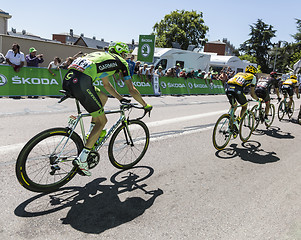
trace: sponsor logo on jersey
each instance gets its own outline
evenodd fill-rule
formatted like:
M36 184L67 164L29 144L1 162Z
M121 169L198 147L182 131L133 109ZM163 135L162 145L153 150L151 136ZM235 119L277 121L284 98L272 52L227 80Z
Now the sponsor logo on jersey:
M95 65L97 65L97 72L112 71L116 70L117 65L118 66L117 62L113 61L115 62L100 63Z

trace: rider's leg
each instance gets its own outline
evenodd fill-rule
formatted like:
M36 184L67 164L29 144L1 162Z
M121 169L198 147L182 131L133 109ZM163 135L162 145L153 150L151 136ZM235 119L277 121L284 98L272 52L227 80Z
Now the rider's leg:
M270 101L266 102L265 103L265 116L268 116L270 107Z

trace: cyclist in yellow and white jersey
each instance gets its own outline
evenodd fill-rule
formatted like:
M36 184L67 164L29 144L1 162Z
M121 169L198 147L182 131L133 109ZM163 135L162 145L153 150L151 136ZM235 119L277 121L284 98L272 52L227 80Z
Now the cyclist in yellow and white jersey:
M256 76L255 76L257 72L257 68L251 65L250 65L245 68L245 73L242 72L238 73L228 80L225 87L225 91L231 105L234 109L237 105L237 101L242 106L239 117L238 116L237 123L235 124L239 124L239 122L242 116L243 116L247 109L248 102L244 93L245 88L250 85L251 85L250 93L252 97L256 100L258 100L258 98L255 93Z
M292 104L294 91L295 91L296 94L298 99L300 98L298 86L297 76L295 75L291 75L290 78L286 79L283 83L281 88L283 93L285 97L289 96L288 109L292 110L290 108Z

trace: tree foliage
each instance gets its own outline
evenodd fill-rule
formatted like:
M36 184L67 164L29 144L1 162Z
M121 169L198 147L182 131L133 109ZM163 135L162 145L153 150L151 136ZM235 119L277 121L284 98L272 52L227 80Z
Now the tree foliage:
M275 37L276 30L274 30L272 25L269 25L265 23L260 19L258 19L256 23L252 25L250 25L251 31L249 35L251 39L249 39L242 44L240 46L240 51L241 51L255 57L256 58L256 62L261 66L262 72L268 72L272 69L269 68L269 51L273 45L271 41L272 38Z
M296 20L297 28L298 32L297 33L292 35L292 36L298 44L298 42L301 42L301 19L294 19Z
M204 23L203 17L203 13L195 11L176 10L169 14L165 15L164 19L156 23L153 28L153 32L156 36L156 47L172 47L172 43L175 42L179 43L182 49L187 49L189 45L194 45L198 46L204 44L202 40L205 39L206 34L209 29Z

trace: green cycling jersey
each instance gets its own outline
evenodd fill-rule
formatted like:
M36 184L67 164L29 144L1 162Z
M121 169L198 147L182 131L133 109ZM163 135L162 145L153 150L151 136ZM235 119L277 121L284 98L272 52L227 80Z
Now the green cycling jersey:
M118 72L122 72L124 80L131 79L128 64L123 58L118 55L104 52L93 52L83 57L75 59L72 63L67 69L74 69L83 73L91 77L93 82L97 80L100 80L105 77L110 76Z

